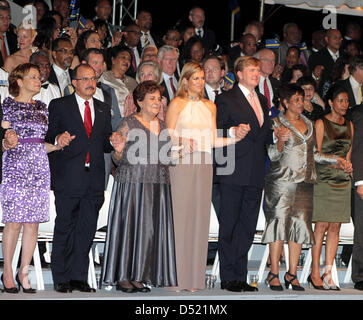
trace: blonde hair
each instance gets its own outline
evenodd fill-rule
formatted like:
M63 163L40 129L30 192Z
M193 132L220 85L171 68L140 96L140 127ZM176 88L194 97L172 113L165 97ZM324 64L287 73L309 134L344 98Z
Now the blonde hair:
M186 98L188 93L188 87L184 82L183 80L185 79L188 81L194 73L201 72L205 73L204 72L203 68L198 64L193 62L187 62L183 67L180 78L178 84L178 88L176 94L177 97ZM201 97L202 98L206 97L205 96L204 90L202 90Z
M34 38L36 37L37 33L37 32L33 27L31 24L27 24L21 23L16 29L16 34L18 34L19 30L23 30L22 29L26 30L30 30L31 32L31 37Z
M242 70L252 65L253 66L259 66L260 64L260 60L255 57L249 56L244 56L237 58L234 64L234 72L236 75L238 71L244 71Z

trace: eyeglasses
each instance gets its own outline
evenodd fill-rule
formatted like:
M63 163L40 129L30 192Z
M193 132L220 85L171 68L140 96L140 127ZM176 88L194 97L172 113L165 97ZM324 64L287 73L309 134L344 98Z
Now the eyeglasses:
M41 77L39 76L40 77L33 75L29 76L25 76L23 77L24 79L37 80L41 81Z
M63 54L69 54L74 55L75 51L74 49L68 49L64 48L55 50L53 51L60 52Z
M84 78L73 79L76 80L83 81L87 82L85 81L91 81L89 80L93 81L97 81L97 78L95 77L90 77L92 78L86 77L82 77Z

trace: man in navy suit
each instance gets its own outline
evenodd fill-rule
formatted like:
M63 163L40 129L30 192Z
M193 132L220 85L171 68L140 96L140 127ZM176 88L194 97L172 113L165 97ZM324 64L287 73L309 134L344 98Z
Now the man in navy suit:
M87 283L89 260L88 255L92 245L97 226L98 214L104 201L105 166L104 159L104 152L111 152L110 137L112 133L110 107L98 100L93 98L96 88L96 77L93 68L85 64L81 64L74 70L72 83L75 89L75 94L52 100L49 106L49 125L46 140L52 142L56 141L63 149L54 154L54 158L50 160L52 184L54 191L57 216L55 222L51 267L54 285L54 289L59 292L70 292L75 289L84 292L95 292Z
M253 242L258 217L264 182L265 163L267 154L265 146L269 136L269 112L266 98L255 90L260 78L260 61L253 57L246 57L237 58L235 65L235 73L239 82L230 90L218 96L216 100L217 110L217 128L223 130L224 135L238 136L238 132L241 125L249 126L249 130L242 140L235 144L235 153L233 159L227 156L235 165L233 173L226 175L222 175L217 171L220 192L219 247L221 288L235 292L259 290L247 284L247 254Z

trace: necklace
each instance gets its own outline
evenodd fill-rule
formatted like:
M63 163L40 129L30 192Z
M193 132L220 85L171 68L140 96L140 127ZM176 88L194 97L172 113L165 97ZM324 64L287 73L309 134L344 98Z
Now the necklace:
M295 122L301 119L301 118L300 114L296 119L290 119L286 117L287 120L291 122Z
M188 99L192 100L193 101L199 101L201 98L199 95L196 97L189 95L188 94Z

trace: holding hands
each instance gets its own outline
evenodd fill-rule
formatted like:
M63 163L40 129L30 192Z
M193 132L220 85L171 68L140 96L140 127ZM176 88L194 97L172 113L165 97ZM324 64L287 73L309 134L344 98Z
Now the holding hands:
M338 158L337 169L343 170L345 172L349 174L351 174L353 172L352 163L349 161L343 158Z
M234 131L235 137L237 142L245 138L245 137L249 132L251 129L249 124L239 124L239 126L238 127L234 127Z
M69 132L67 131L65 131L65 132L61 134L56 138L57 142L57 145L59 149L61 149L69 145L70 143L76 136L74 135L71 136Z
M15 131L13 130L7 130L5 133L3 144L3 146L5 150L10 149L16 147L16 146L18 142L18 137Z
M126 136L124 136L117 132L113 132L111 136L110 137L110 141L115 151L120 154L122 153L124 148L126 144Z

